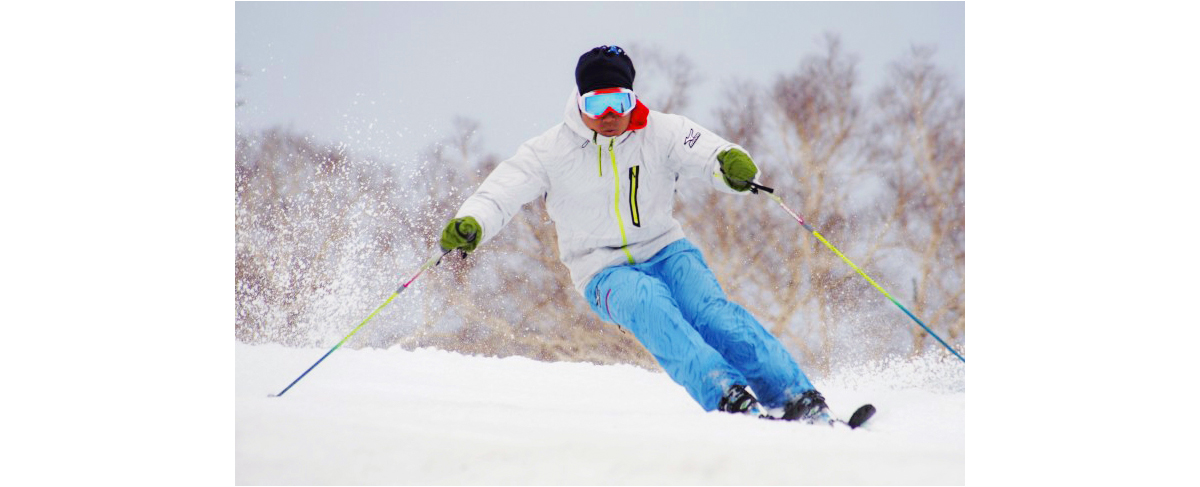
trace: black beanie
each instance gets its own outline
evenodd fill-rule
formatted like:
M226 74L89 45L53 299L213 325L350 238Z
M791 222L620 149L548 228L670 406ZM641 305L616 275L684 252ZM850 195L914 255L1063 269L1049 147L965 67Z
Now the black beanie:
M577 87L581 95L598 89L618 87L632 89L633 82L635 77L635 70L631 60L619 46L602 46L591 49L579 58L575 72Z

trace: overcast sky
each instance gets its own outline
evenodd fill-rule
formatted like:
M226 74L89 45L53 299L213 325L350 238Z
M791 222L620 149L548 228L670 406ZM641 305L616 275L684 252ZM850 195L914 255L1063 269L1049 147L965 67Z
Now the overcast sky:
M773 2L563 2L297 3L237 2L235 12L236 63L249 75L238 78L237 97L247 103L235 112L239 131L281 126L312 135L325 142L346 142L353 151L403 164L451 131L453 117L462 116L480 121L483 149L507 158L520 143L559 122L566 95L573 85L573 69L579 55L596 45L649 46L671 55L681 53L691 59L703 81L695 86L686 115L711 128L718 125L712 113L727 81L737 77L767 84L781 74L795 70L804 56L819 51L818 41L826 31L840 35L845 50L857 56L863 96L879 84L888 64L904 56L913 44L937 46L936 62L959 90L964 87L965 34L963 2L847 2L825 3ZM637 67L639 52L628 50ZM644 101L655 109L655 99Z

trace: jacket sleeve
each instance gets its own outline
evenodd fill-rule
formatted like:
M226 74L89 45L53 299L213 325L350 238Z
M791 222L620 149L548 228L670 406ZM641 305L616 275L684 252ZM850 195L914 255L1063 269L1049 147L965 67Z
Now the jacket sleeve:
M461 206L455 217L473 216L480 224L483 235L479 245L483 244L496 236L522 206L548 191L549 183L546 174L533 146L534 139L525 143L519 148L514 156L500 163L489 175L476 191Z
M737 148L749 154L745 149L724 139L687 118L679 115L666 115L663 125L664 133L660 135L669 141L668 157L679 164L679 174L684 177L701 179L720 191L735 194L743 194L729 187L725 182L720 170L720 164L717 155L731 148ZM754 179L757 183L758 176Z

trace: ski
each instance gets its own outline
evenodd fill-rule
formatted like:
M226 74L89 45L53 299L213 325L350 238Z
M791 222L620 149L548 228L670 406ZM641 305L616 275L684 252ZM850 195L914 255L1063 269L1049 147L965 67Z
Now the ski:
M859 427L871 418L876 413L876 408L870 404L865 404L857 409L851 416L849 420L843 422L852 429L855 429Z
M857 408L847 421L835 417L829 424L839 423L847 426L852 429L856 429L861 426L871 418L876 413L876 408L870 404L866 404ZM764 413L761 413L758 417L762 419L778 421L784 421L783 418Z

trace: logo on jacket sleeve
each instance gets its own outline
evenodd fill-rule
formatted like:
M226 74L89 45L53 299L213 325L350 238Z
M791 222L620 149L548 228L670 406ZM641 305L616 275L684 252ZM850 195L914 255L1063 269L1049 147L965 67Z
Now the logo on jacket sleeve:
M684 139L683 143L690 148L694 147L695 144L701 135L701 133L693 129L689 129L689 133Z

